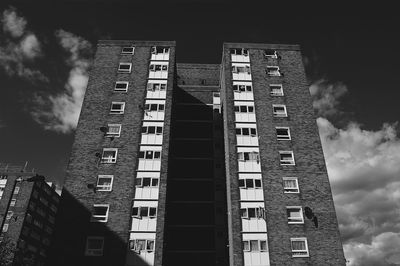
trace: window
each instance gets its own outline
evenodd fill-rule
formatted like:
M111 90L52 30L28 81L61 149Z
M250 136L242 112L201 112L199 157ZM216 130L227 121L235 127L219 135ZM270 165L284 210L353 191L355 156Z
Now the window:
M236 135L248 136L255 137L257 136L257 133L256 128L236 128Z
M16 202L16 199L12 199L10 203L10 206L15 206Z
M269 87L270 91L270 95L273 96L281 96L285 95L283 93L283 88L282 84L270 84Z
M298 179L295 177L284 177L283 179L283 183L284 193L299 193Z
M168 65L164 64L150 64L150 68L149 66L151 72L166 71L168 70Z
M257 161L258 164L259 162L259 153L257 152L238 152L238 160L241 161Z
M117 91L122 91L127 92L129 84L129 82L125 81L117 81L115 84L114 90Z
M125 103L126 102L112 102L110 112L110 114L122 114L124 113Z
M165 83L148 83L147 86L147 91L165 91L167 86L167 84Z
M13 211L8 211L6 216L6 220L7 220L11 219L14 213Z
M116 163L117 158L117 154L118 150L117 148L104 148L103 151L101 161L101 163Z
M121 129L121 124L108 124L107 127L107 131L105 136L108 137L120 137Z
M255 179L247 178L245 179L239 179L239 188L247 189L250 188L262 188L262 186L261 179Z
M290 241L291 241L292 257L307 257L309 256L307 240L307 239L303 237L301 238L291 238Z
M130 73L131 71L132 63L119 63L118 71L122 73Z
M294 156L292 151L280 151L280 164L283 165L295 165Z
M107 204L94 204L93 206L93 210L91 220L91 222L107 222L108 218L109 209L109 205Z
M164 106L165 108L164 104L159 104L153 103L155 104L145 104L145 111L164 111Z
M140 178L136 178L136 187L158 187L159 179L157 178L146 177L142 177Z
M246 252L263 252L268 251L267 241L265 240L244 240L243 243L243 251Z
M290 140L291 138L290 134L290 130L289 127L276 127L277 140Z
M230 53L233 55L242 55L247 56L249 55L248 50L249 49L239 48L232 48L234 49L230 49Z
M161 151L140 151L139 154L139 158L142 159L160 159L161 157Z
M157 208L155 207L141 206L139 207L134 207L133 206L132 217L137 218L155 218L157 214Z
M296 206L289 206L291 207L286 207L287 213L288 223L291 224L300 224L304 223L303 215L302 211L302 207Z
M2 232L7 232L8 230L9 224L6 223L3 225Z
M101 256L103 255L104 239L103 237L98 237L90 236L92 237L87 237L85 255L88 256Z
M273 105L273 116L276 117L287 117L287 113L286 106L284 105Z
M137 239L133 240L130 240L130 249L140 253L141 251L152 252L154 251L155 244L155 240L143 239Z
M134 47L123 47L121 53L122 54L132 54L133 56L134 52Z
M14 190L13 194L18 194L19 193L20 187L16 186Z
M143 126L142 129L142 134L154 134L161 135L163 131L163 127L159 126Z
M240 105L235 105L234 107L234 111L236 112L243 113L254 113L254 106Z
M240 93L243 92L251 92L252 90L252 86L250 85L233 85L233 91L236 92Z
M234 66L236 65L232 66L232 73L245 73L250 74L251 72L250 70L250 66L249 65L243 66Z
M168 54L169 52L169 47L153 46L155 47L152 47L151 53L154 54Z
M267 66L267 68L266 72L268 76L283 76L283 75L280 71L279 67L277 66Z
M241 213L241 218L246 219L256 218L257 219L263 218L264 212L265 214L264 208L260 207L250 207L248 208L242 208L240 209Z
M110 191L112 190L113 176L114 175L98 175L97 183L96 187L96 191Z
M264 56L267 58L277 58L277 51L272 49L267 49L265 50L264 51Z

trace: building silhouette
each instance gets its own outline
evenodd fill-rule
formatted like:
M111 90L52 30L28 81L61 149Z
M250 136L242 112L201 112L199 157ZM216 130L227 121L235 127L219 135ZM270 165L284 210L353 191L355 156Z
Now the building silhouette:
M60 211L57 220L56 244L49 265L229 265L233 266L300 265L344 265L345 261L325 163L299 46L243 43L224 43L221 64L182 64L175 61L175 42L137 41L99 41L76 133L62 196Z

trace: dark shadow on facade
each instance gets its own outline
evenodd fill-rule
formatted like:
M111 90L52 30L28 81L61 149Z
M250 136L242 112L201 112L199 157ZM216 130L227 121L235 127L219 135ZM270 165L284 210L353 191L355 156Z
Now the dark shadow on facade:
M135 261L135 264L128 265L148 266L149 264L142 260L137 253L129 249L128 242L128 232L123 232L119 235L113 232L107 227L107 223L90 223L91 212L71 195L68 191L64 189L62 195L59 211L56 220L56 229L54 235L54 240L46 265L51 266L87 266L91 265L102 266L125 266L127 257ZM104 237L103 256L85 256L86 242L87 236L100 236Z

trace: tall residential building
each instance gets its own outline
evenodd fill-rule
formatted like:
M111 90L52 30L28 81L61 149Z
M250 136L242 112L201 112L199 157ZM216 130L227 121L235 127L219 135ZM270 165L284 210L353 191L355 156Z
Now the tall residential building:
M38 176L33 170L27 171L26 165L17 165L0 163L0 247L3 253L1 254L0 261L0 265L44 265L47 258L53 235L56 215L60 198L56 191L56 187L50 183L46 183L43 176ZM10 253L5 252L7 249Z
M224 43L221 64L180 64L175 62L175 42L137 41L99 41L75 137L57 221L56 240L49 265L149 265L166 266L189 265L214 266L321 265L345 265L336 216L324 159L304 70L299 46L239 43Z

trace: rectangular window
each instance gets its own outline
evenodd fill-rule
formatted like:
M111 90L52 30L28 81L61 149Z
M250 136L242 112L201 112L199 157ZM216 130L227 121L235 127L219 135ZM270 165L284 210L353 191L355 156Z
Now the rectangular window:
M268 76L282 76L282 72L281 74L280 70L278 66L267 66L267 68L266 72Z
M158 187L158 178L144 177L140 177L142 178L136 178L136 187Z
M284 177L283 179L283 183L284 193L299 193L298 179L295 177Z
M288 206L290 207L286 207L287 213L288 223L291 224L300 224L304 223L302 209L302 207L296 206Z
M272 49L267 49L265 50L264 51L264 56L267 58L277 58L277 51Z
M18 194L19 193L20 187L16 186L14 190L13 194Z
M10 203L10 206L15 206L16 202L16 199L12 199Z
M243 243L243 251L246 252L263 252L268 251L267 241L265 240L244 240Z
M235 105L234 107L234 111L240 113L254 113L254 106L239 105Z
M155 242L154 240L146 239L136 239L134 240L130 240L130 249L135 251L139 253L143 251L144 252L154 252Z
M257 135L257 133L256 128L236 128L236 135L247 136L256 137Z
M263 218L264 208L260 207L251 207L247 208L242 208L240 209L241 213L241 217L244 219L252 219L250 218L258 219Z
M87 237L85 255L88 256L101 256L103 255L104 239L103 237L99 237L89 236L91 237Z
M91 222L107 222L108 218L109 209L109 205L107 204L94 204L93 206L93 210L92 215Z
M149 68L151 72L166 71L168 70L168 65L162 64L163 65L159 64L151 64Z
M110 114L123 114L124 112L125 106L125 102L112 102L110 112Z
M147 150L149 151L140 151L139 154L139 158L142 159L160 159L161 157L161 152L159 151L151 151Z
M155 207L142 206L138 207L133 207L132 213L132 217L141 219L142 218L155 218L157 215L157 208Z
M154 103L156 104L145 104L145 111L164 111L164 104L158 104Z
M142 134L154 134L161 135L163 131L163 127L159 126L143 126L142 129Z
M123 47L121 53L122 54L129 54L133 55L134 53L134 47Z
M152 47L151 53L154 54L168 54L169 52L169 47L153 46L155 47Z
M303 237L301 238L291 238L290 241L291 241L292 257L309 257L307 239Z
M104 136L109 137L120 137L121 129L121 124L108 124L107 129L106 135Z
M277 140L290 140L291 138L290 134L290 130L289 127L276 127L276 130Z
M11 219L14 214L14 212L12 211L8 211L6 216L6 220L7 220Z
M124 81L117 81L115 84L114 90L117 91L122 91L126 92L128 91L129 83L130 82Z
M232 48L234 49L230 49L230 53L233 55L242 55L247 56L249 55L248 50L249 49L239 48Z
M238 152L238 160L241 161L255 161L259 162L259 153L257 152Z
M239 188L247 189L252 188L262 188L262 184L260 179L255 179L247 178L245 179L239 179Z
M250 85L239 85L235 84L237 85L233 85L233 91L236 92L240 93L243 92L251 92L252 90L252 86Z
M117 148L104 148L103 151L101 161L101 163L116 163L118 150Z
M273 116L276 117L287 117L287 113L286 106L284 105L273 105Z
M147 91L165 91L166 89L167 84L163 83L148 83L147 86Z
M292 151L281 151L279 152L280 156L280 164L283 165L295 165L294 155Z
M96 191L111 191L112 189L113 179L113 175L98 175L96 189Z
M283 91L283 87L282 84L270 84L269 87L270 91L270 95L273 96L282 96L284 95Z
M232 66L232 73L244 73L251 74L250 65L241 66L237 66L236 65Z
M119 63L118 71L121 73L129 73L131 72L132 64L133 63Z
M8 230L9 224L6 223L3 225L2 232L7 232Z

